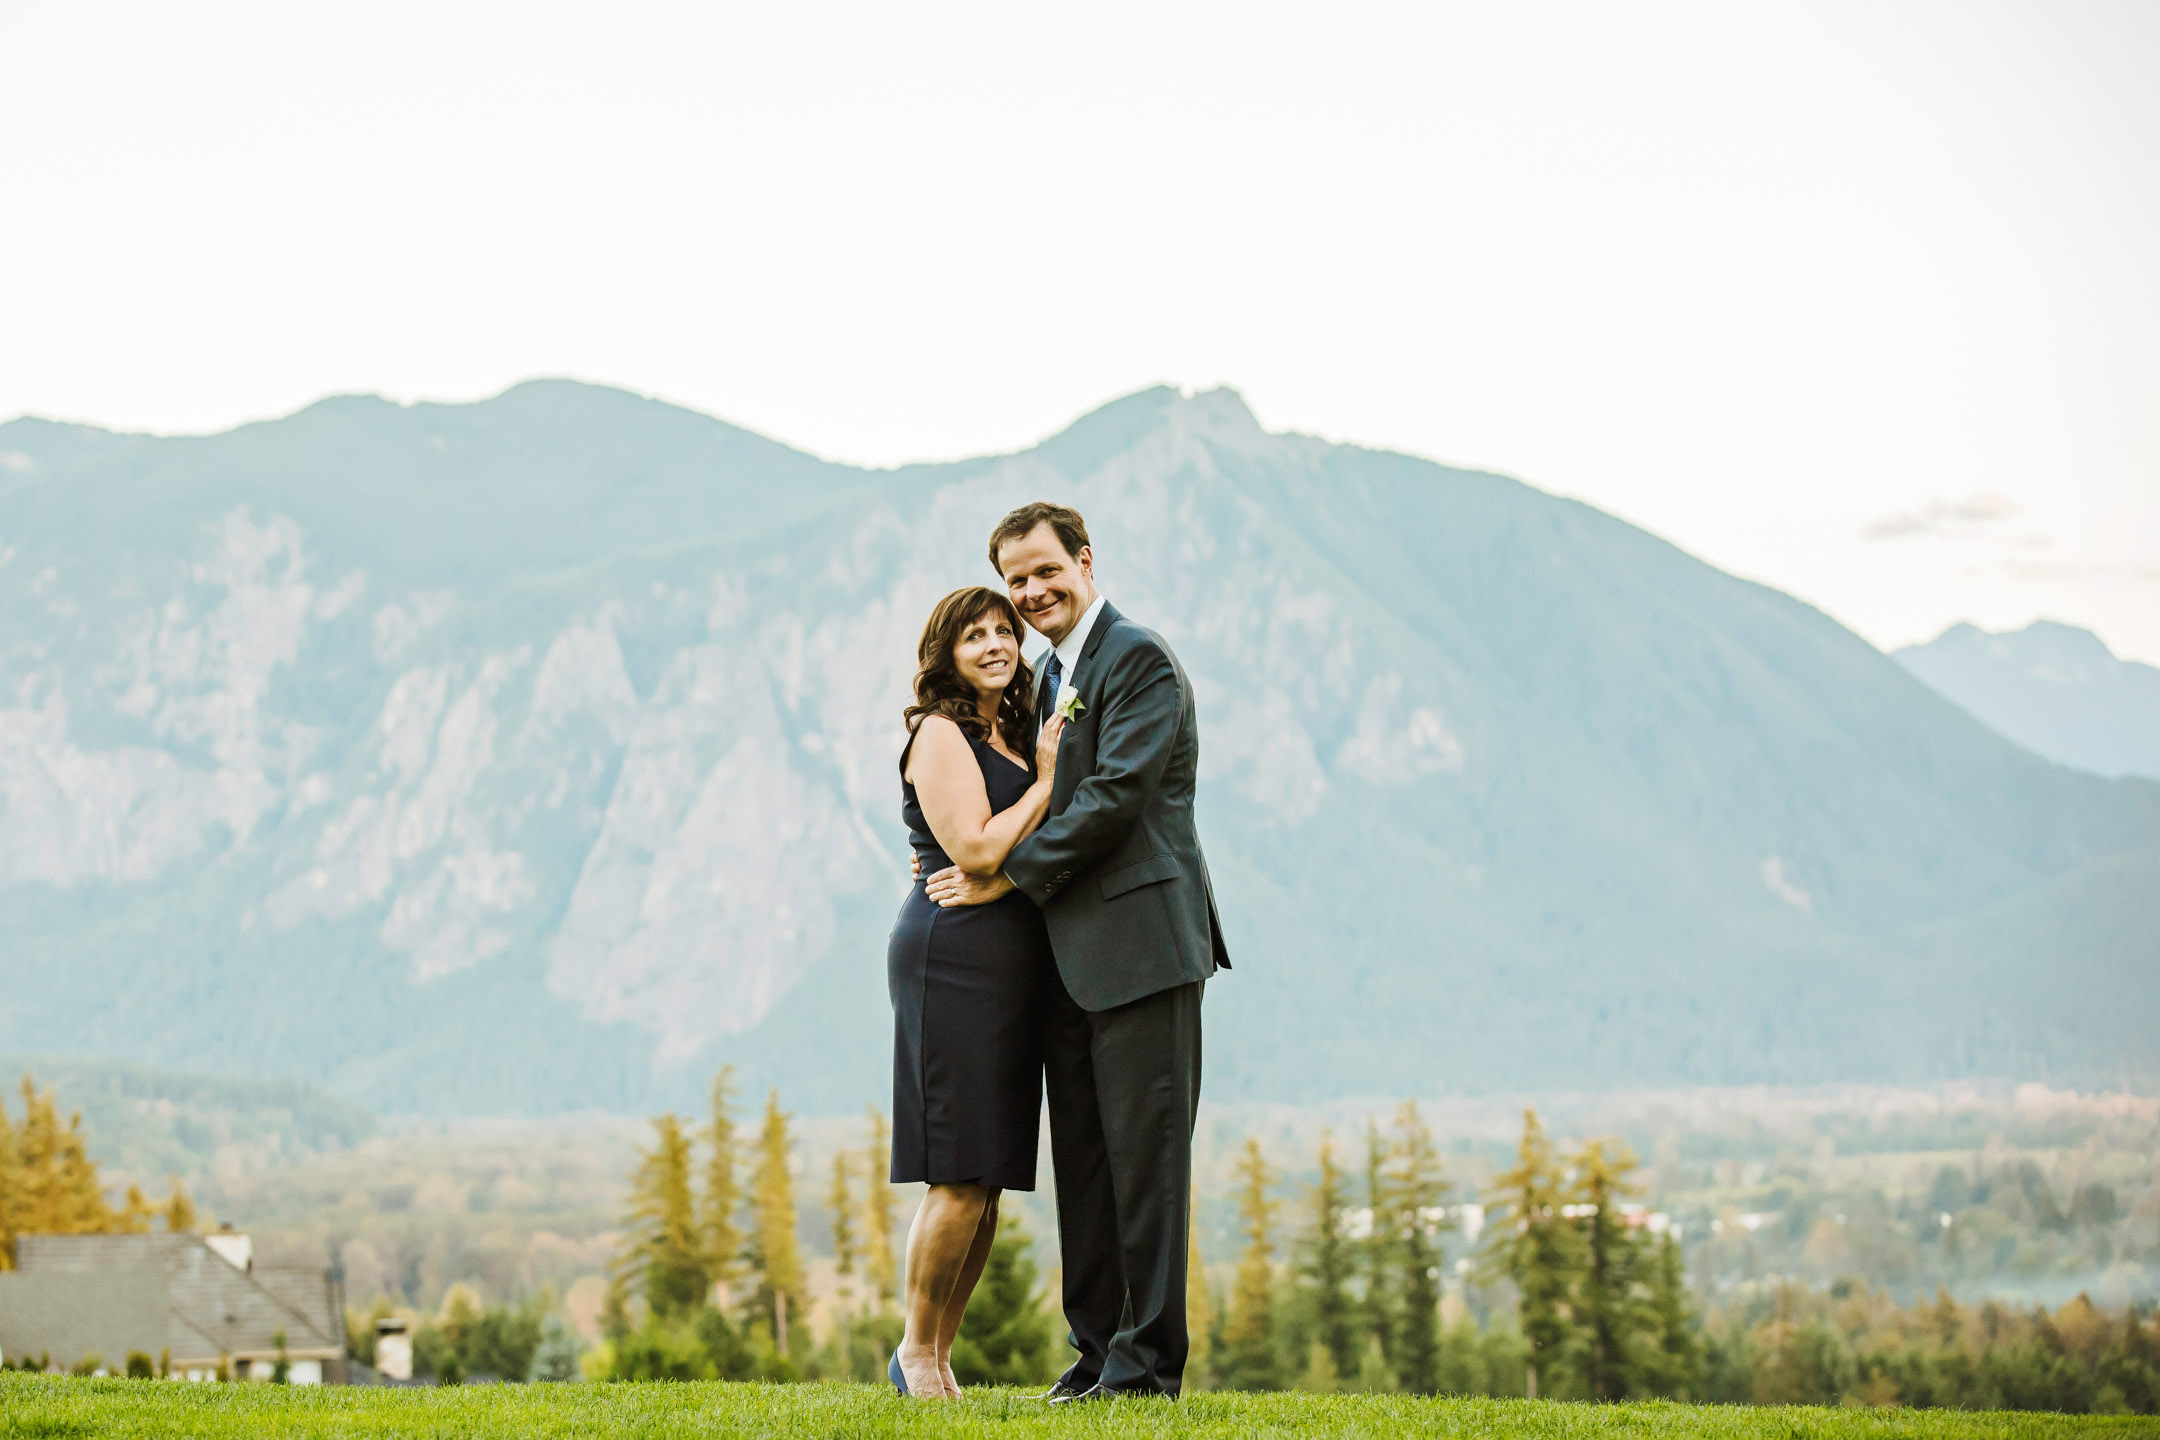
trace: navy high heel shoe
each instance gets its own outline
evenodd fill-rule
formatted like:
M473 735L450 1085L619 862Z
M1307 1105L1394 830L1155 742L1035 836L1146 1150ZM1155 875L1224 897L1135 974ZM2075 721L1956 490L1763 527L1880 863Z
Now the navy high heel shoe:
M900 1396L906 1397L910 1394L904 1373L901 1367L896 1349L888 1363L888 1376Z

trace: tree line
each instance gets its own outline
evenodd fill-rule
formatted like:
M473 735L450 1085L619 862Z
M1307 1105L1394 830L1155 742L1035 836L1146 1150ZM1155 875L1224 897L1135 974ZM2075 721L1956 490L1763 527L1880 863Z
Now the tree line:
M1368 1123L1359 1165L1323 1134L1313 1183L1286 1200L1263 1147L1248 1138L1237 1163L1239 1252L1219 1293L1194 1233L1188 1296L1195 1345L1187 1384L1229 1388L1394 1391L1615 1399L1658 1396L1737 1404L1845 1403L2160 1413L2160 1318L2147 1308L2110 1316L2082 1296L2053 1312L1936 1298L1903 1306L1866 1284L1744 1286L1704 1314L1690 1289L1676 1232L1656 1229L1639 1199L1638 1163L1624 1145L1599 1139L1562 1151L1529 1109L1513 1165L1464 1206L1415 1103L1405 1103L1386 1130ZM838 1152L821 1182L838 1282L822 1341L810 1335L808 1265L799 1240L792 1118L770 1091L754 1131L739 1123L732 1071L719 1072L702 1122L661 1114L632 1178L623 1246L609 1272L600 1349L585 1353L548 1296L491 1309L462 1284L413 1333L415 1372L440 1379L878 1378L899 1335L897 1217L885 1117L869 1109L860 1146ZM18 1235L197 1230L207 1222L178 1183L156 1204L131 1185L117 1204L107 1197L80 1122L26 1076L20 1121L0 1103L0 1268L11 1266ZM956 1345L953 1368L965 1383L1040 1383L1060 1368L1052 1297L1043 1294L1031 1237L1008 1214ZM354 1357L370 1361L374 1312L348 1317ZM1462 1286L1442 1305L1450 1250Z
M1258 1143L1248 1138L1238 1166L1239 1256L1226 1305L1216 1306L1196 1249L1189 1303L1200 1341L1187 1382L1256 1389L1387 1390L1612 1400L1653 1397L1740 1404L1893 1404L1966 1408L2160 1413L2160 1320L2147 1307L2111 1317L2082 1295L2053 1312L1956 1303L1947 1293L1901 1308L1887 1292L1845 1280L1823 1291L1792 1283L1747 1289L1703 1315L1689 1288L1678 1235L1638 1205L1637 1160L1622 1144L1598 1139L1562 1154L1529 1109L1514 1164L1483 1195L1481 1245L1462 1257L1464 1290L1479 1299L1484 1325L1464 1306L1442 1323L1442 1240L1467 1210L1446 1205L1453 1189L1415 1104L1403 1105L1388 1133L1367 1127L1362 1181L1347 1171L1331 1137L1321 1138L1316 1179L1297 1204L1302 1221L1283 1237L1274 1175Z
M1513 1292L1512 1325L1443 1329L1444 1237L1461 1224L1447 1203L1454 1191L1433 1136L1414 1102L1407 1102L1386 1131L1367 1125L1361 1176L1350 1172L1329 1133L1320 1139L1316 1181L1296 1206L1303 1216L1278 1262L1276 1176L1257 1141L1248 1138L1239 1162L1238 1226L1244 1242L1226 1306L1217 1306L1196 1263L1188 1305L1205 1340L1195 1357L1193 1380L1232 1388L1504 1393L1608 1399L1695 1394L1700 1330L1673 1235L1652 1235L1633 1206L1635 1160L1623 1146L1595 1140L1572 1156L1557 1155L1534 1112L1528 1112L1516 1167L1497 1178L1482 1217L1487 1241L1471 1274L1476 1281Z
M603 1378L802 1378L809 1372L875 1375L884 1355L870 1353L898 1336L894 1197L884 1181L890 1134L883 1115L871 1108L865 1145L835 1154L826 1191L838 1272L853 1306L837 1328L833 1353L817 1356L807 1322L810 1297L798 1230L791 1117L769 1091L758 1131L746 1135L738 1119L732 1068L714 1077L709 1116L693 1125L672 1111L653 1118L654 1138L631 1177L624 1247L612 1269L603 1321L606 1342L590 1368Z
M1563 1149L1529 1108L1513 1162L1468 1206L1460 1204L1432 1132L1412 1101L1385 1128L1368 1123L1356 1164L1324 1133L1312 1184L1286 1200L1263 1147L1248 1138L1236 1163L1239 1252L1219 1294L1194 1232L1187 1285L1194 1346L1186 1383L1196 1388L1398 1391L1611 1400L1652 1397L1751 1404L1846 1403L2147 1412L2160 1408L2160 1319L2136 1310L2112 1319L2082 1298L2053 1315L1937 1300L1900 1310L1885 1293L1845 1283L1825 1293L1794 1285L1752 1290L1706 1315L1690 1289L1678 1233L1641 1205L1640 1163L1624 1144L1601 1138ZM860 1275L823 1346L802 1337L787 1117L769 1095L746 1189L738 1186L728 1076L723 1072L703 1136L704 1189L691 1183L699 1160L680 1120L663 1115L634 1185L632 1240L619 1281L646 1306L641 1329L617 1306L606 1374L629 1378L705 1375L875 1379L899 1331L884 1121L872 1110L867 1147L837 1155L827 1196L839 1274ZM1031 1240L1008 1216L956 1347L955 1368L967 1383L1038 1383L1060 1368L1052 1297L1038 1293ZM1449 1253L1474 1307L1442 1305ZM1459 1234L1474 1212L1478 1235Z
M623 1247L610 1278L602 1348L587 1361L586 1372L600 1378L883 1379L886 1359L903 1334L896 1300L900 1275L888 1121L874 1106L866 1111L863 1144L836 1152L822 1184L837 1280L828 1332L821 1343L810 1334L808 1274L798 1238L798 1204L792 1170L792 1119L771 1090L754 1135L739 1125L732 1069L723 1069L714 1080L708 1117L696 1125L671 1112L652 1118L654 1134L631 1179ZM1008 1215L1002 1223L952 1356L953 1372L965 1383L1027 1383L1047 1377L1053 1337L1030 1238L1018 1218Z

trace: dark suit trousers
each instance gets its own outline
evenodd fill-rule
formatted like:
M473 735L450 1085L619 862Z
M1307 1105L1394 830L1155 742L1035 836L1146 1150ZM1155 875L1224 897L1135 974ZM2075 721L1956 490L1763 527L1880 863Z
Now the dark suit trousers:
M1058 1212L1065 1313L1080 1356L1066 1373L1065 1382L1083 1389L1099 1381L1113 1388L1178 1394L1189 1347L1186 1310L1191 1184L1191 1144L1200 1087L1202 982L1191 982L1100 1013L1083 1010L1059 983L1053 983L1046 1049L1046 1079Z

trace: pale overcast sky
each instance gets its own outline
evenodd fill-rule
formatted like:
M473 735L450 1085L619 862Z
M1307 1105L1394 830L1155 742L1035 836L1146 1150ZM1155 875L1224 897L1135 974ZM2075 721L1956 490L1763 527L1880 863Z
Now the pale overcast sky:
M2123 654L2160 662L2160 5L2148 3L1676 5L860 4L126 4L0 0L0 419L24 412L155 431L209 431L347 391L468 400L534 375L575 375L677 400L830 457L880 464L1022 447L1103 401L1155 381L1239 388L1265 423L1502 471L1616 511L1723 567L1796 592L1887 648L1968 618L1998 629L2045 615L2093 627Z

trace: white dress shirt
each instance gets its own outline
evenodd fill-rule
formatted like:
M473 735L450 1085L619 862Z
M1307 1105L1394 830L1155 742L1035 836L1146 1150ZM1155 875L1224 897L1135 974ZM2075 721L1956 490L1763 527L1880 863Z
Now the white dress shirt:
M1084 650L1087 640L1105 605L1105 598L1099 593L1064 640L1052 647L1061 665L1061 684L1058 696L1053 698L1053 704L1076 684L1077 666Z

